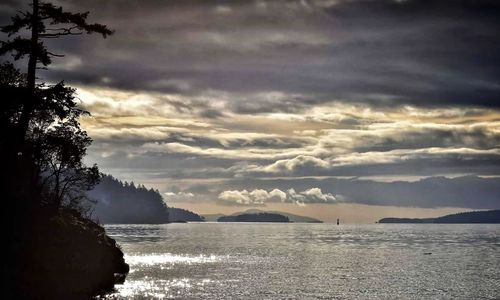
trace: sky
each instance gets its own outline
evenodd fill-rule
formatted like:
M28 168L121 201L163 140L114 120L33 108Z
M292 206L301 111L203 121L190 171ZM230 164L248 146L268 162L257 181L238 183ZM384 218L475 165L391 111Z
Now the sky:
M89 21L105 23L117 32L106 39L93 35L50 40L48 44L55 53L65 54L64 58L56 59L50 69L39 73L39 79L54 82L62 80L76 88L81 105L93 115L80 121L94 141L88 152L87 163L97 163L102 171L124 180L137 182L159 190L169 205L191 209L200 213L228 213L254 208L286 211L331 221L340 218L349 222L372 222L384 216L427 217L468 210L500 208L500 22L500 1L446 0L424 1L405 0L243 1L188 0L178 1L143 0L53 1L72 11L90 11ZM1 0L0 5L0 23L5 24L16 11L27 7L26 1Z

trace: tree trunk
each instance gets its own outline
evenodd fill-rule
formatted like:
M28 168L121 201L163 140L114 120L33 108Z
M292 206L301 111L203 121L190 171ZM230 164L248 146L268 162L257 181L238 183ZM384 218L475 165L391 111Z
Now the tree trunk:
M28 95L24 102L21 116L19 122L19 135L21 151L25 141L26 134L28 130L32 112L34 108L35 100L36 67L37 66L38 54L39 33L38 29L39 21L39 0L33 0L32 4L33 6L31 22L31 46L29 60L28 64L27 81Z
M36 70L38 58L39 28L39 0L32 0L33 5L31 22L31 35L30 52L28 65L27 84L28 91L23 100L23 105L21 114L17 128L14 135L12 151L11 153L14 171L13 182L13 194L18 196L21 199L28 200L28 205L32 208L37 208L40 204L40 200L35 193L36 179L34 176L35 172L35 167L33 163L32 151L26 142L26 137L34 108L36 100L35 96L36 78Z

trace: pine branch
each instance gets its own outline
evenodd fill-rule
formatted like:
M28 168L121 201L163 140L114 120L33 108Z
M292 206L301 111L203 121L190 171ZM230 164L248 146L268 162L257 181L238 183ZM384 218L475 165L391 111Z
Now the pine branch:
M61 54L56 54L49 51L47 51L47 54L51 56L58 57L65 57L65 55Z
M11 24L1 27L1 31L8 34L9 37L17 33L23 28L28 27L30 26L31 18L31 14L27 13L25 13L23 18L19 15L17 15L11 18Z
M89 12L79 13L72 13L64 11L61 6L57 7L49 3L45 3L40 6L40 11L43 18L47 18L51 19L50 25L61 24L74 24L77 29L84 31L88 34L95 33L99 33L105 38L109 35L113 34L113 31L111 30L105 25L94 23L96 24L89 24L86 20L88 16Z
M40 34L39 37L42 38L57 38L62 36L75 35L79 35L83 34L83 31L79 31L81 32L66 32L62 33L48 34Z

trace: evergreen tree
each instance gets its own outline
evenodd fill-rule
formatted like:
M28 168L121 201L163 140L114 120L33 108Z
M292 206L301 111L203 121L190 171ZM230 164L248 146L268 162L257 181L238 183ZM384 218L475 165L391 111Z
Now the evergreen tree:
M32 0L31 6L32 10L30 11L21 12L12 18L11 24L2 27L1 31L15 38L1 42L0 50L0 54L12 52L15 60L29 56L28 65L26 87L28 91L28 95L24 99L23 106L18 126L18 142L22 143L27 132L34 108L37 104L37 97L35 97L36 83L36 72L41 63L43 69L52 62L52 57L61 57L64 55L56 54L47 49L43 40L57 38L64 36L97 33L101 34L104 38L113 33L107 26L100 24L93 24L87 23L88 12L82 13L73 13L64 11L62 7L57 7L50 3L42 2L38 0ZM23 37L21 33L26 28L30 33L30 37Z
M2 172L3 191L19 209L36 208L43 206L58 209L62 207L82 208L85 191L91 189L99 180L98 166L86 167L82 161L91 142L85 131L80 128L79 117L89 113L79 109L74 97L75 90L67 86L62 82L52 85L36 82L36 74L38 69L47 67L52 62L52 58L63 56L48 49L44 43L45 39L59 38L64 36L96 33L101 34L104 38L113 33L106 25L87 23L88 12L82 13L67 12L61 7L37 0L31 0L31 11L24 11L13 17L9 25L1 27L1 31L8 34L9 39L0 43L0 55L11 53L16 61L28 56L27 74L23 74L14 68L12 64L6 62L0 66L0 91L3 97L1 105L2 111L0 117L0 154L5 166Z
M160 193L152 189L147 189L140 185L137 187L132 181L130 184L126 182L123 183L109 175L103 175L99 184L92 190L88 192L89 197L95 200L95 208L93 214L100 222L107 223L167 223L169 220L169 209L165 203Z

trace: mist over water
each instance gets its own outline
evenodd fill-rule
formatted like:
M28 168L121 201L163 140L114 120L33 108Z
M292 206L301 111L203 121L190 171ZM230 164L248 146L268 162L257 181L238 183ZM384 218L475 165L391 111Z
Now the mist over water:
M118 287L117 292L109 297L121 299L149 299L153 298L182 299L432 299L496 299L500 293L500 225L373 224L367 225L301 224L190 223L185 224L151 225L106 225L107 231L121 246L132 269L124 285Z

